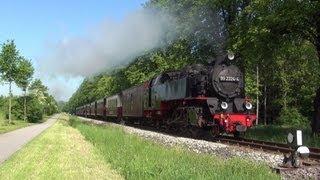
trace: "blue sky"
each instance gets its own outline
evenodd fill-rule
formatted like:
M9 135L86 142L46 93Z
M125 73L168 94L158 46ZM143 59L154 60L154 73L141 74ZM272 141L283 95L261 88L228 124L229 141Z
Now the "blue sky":
M67 78L62 76L54 77L46 77L47 75L39 72L37 64L41 61L41 57L45 56L47 44L57 42L67 38L84 34L91 28L99 24L107 19L114 21L120 21L126 16L132 12L137 11L146 0L92 0L88 1L70 0L50 0L30 0L26 1L16 0L2 0L0 8L0 44L9 39L14 39L21 55L31 59L36 69L35 77L41 79L48 86L52 93L56 95L58 99L66 100L77 88L84 77L77 77ZM8 88L6 84L2 82L0 89L0 94L8 95ZM14 86L14 94L17 95L21 93L19 89ZM61 89L56 87L61 83Z

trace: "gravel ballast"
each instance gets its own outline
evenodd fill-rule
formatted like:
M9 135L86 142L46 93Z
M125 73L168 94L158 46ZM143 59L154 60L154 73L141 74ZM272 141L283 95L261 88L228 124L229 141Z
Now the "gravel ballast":
M194 152L199 153L205 153L214 155L223 158L227 158L238 157L250 160L254 162L267 164L269 166L275 168L282 163L283 155L281 154L270 153L243 147L202 140L192 139L193 138L178 137L162 133L146 130L124 125L102 121L95 120L81 117L81 119L85 121L89 121L92 123L100 125L109 125L123 128L125 132L136 135L144 139L153 141L168 147L179 146ZM320 167L311 167L309 168L305 168L297 169L290 171L285 171L280 173L283 179L320 179Z

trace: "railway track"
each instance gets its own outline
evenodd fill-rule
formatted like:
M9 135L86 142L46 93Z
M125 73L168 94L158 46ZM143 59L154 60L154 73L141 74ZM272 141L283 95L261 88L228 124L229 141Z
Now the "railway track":
M320 148L309 148L311 152L310 154L310 158L300 161L302 166L298 168L282 166L281 163L281 155L279 158L279 153L288 153L293 150L289 145L280 143L276 143L265 141L256 140L248 139L236 139L230 136L221 136L218 138L214 138L211 136L195 137L191 137L187 135L174 131L163 128L157 128L150 126L142 125L138 123L125 124L136 129L146 130L160 133L164 135L169 135L175 137L183 137L207 141L208 143L213 142L219 142L225 144L240 145L238 146L247 147L251 149L259 149L260 151L252 152L248 152L243 148L239 148L240 156L243 156L250 159L254 161L256 160L260 161L261 160L268 162L271 169L275 172L279 174L286 179L301 177L300 179L304 179L309 178L313 179L319 177L320 167ZM108 122L99 120L87 119L83 119L95 124L100 125L111 123L119 124L119 122ZM223 153L224 151L231 152L236 148L229 146L230 149L222 150L222 155L226 155ZM197 144L196 146L189 146L193 148L200 148ZM248 154L253 154L253 157L247 157ZM198 152L203 152L207 153L209 151L197 151ZM266 151L267 155L261 151ZM221 153L218 149L217 153ZM165 142L169 142L166 139ZM240 154L244 153L243 155Z
M242 139L236 139L232 137L228 136L221 136L217 138L214 138L214 140L218 142L231 144L248 147L252 148L257 149L263 150L276 152L283 153L289 153L293 151L293 148L288 145L289 144L278 143L266 141L250 139L240 138ZM310 147L309 148L310 152L309 157L309 159L320 161L320 148Z
M220 143L236 145L250 148L254 149L258 149L264 151L274 152L281 153L289 153L293 151L292 147L291 147L287 144L259 140L240 138L235 138L231 136L224 136L214 137L206 135L205 136L197 137L192 137L189 135L184 135L179 132L175 131L169 131L166 129L161 128L157 128L150 126L138 124L132 123L134 124L127 124L125 125L141 129L147 130L164 133L176 136L196 139L209 141L220 142ZM320 163L320 148L310 147L308 147L310 151L309 158L310 160L315 161ZM107 121L103 121L95 119L95 121L99 121L103 124ZM113 123L120 124L116 122L115 122L111 122Z
M136 128L147 129L153 131L155 131L165 133L173 135L196 139L210 141L220 142L220 143L236 145L264 151L280 153L286 154L290 153L294 150L291 146L287 144L267 141L257 140L253 139L237 138L230 136L225 136L213 137L210 135L204 135L202 134L201 136L193 137L189 135L182 135L181 133L174 131L169 131L165 129L157 129L153 127L147 126L141 126L132 124L128 126L132 126ZM308 166L311 166L315 164L318 165L320 164L320 148L312 147L308 147L310 151L309 158L306 160L302 163Z

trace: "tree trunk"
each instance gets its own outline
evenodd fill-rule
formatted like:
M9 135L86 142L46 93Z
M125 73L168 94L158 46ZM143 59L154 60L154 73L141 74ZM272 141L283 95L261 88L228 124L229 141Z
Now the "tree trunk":
M11 88L12 83L10 80L9 85L9 123L10 125L12 121L11 116L11 110L12 102L11 104L12 94L12 86Z
M27 121L26 112L26 88L24 91L24 121Z
M318 87L318 89L316 93L316 96L314 100L314 115L313 120L311 124L312 132L315 133L320 133L320 87ZM320 10L316 13L315 17L316 23L315 21L316 26L316 30L315 45L317 51L319 63L320 63L320 17Z
M316 44L316 48L318 55L318 59L320 63L320 30L319 28L319 33L317 37Z
M320 133L320 86L319 89L317 91L314 101L314 114L311 125L312 130L313 134Z
M267 87L268 86L264 85L264 125L267 125Z
M256 99L256 117L257 117L256 121L256 125L258 125L259 121L259 68L257 65L256 70L256 84L257 88Z
M319 19L320 15L320 9L315 15L315 19L316 31L315 44L318 55L318 59L320 63L320 17Z
M287 91L285 91L283 97L283 110L285 110L286 112L287 108L287 103L288 105L287 96Z

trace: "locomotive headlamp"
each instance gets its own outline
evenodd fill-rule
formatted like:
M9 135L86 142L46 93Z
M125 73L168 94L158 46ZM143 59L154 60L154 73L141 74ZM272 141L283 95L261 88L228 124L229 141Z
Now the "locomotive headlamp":
M222 102L221 104L221 108L225 110L229 107L228 106L227 102Z
M250 102L246 102L245 104L245 108L248 110L251 110L253 106L252 105Z
M229 60L233 60L235 57L234 53L230 52L229 51L228 55L227 55Z

